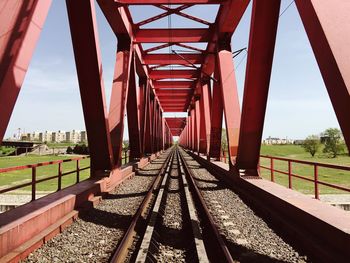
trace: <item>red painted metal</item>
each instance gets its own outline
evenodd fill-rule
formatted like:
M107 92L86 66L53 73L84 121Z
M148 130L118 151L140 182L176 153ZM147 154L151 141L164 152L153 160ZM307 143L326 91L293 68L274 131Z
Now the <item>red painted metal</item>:
M296 4L312 47L334 109L340 126L342 130L348 149L350 149L350 123L349 121L350 111L349 107L350 103L350 52L349 48L350 43L349 2L340 0L328 1L314 1L316 0L304 1L296 0Z
M327 186L328 187L346 192L350 192L350 187L338 185L319 180L319 170L320 168L336 170L341 171L345 171L350 172L350 167L348 166L337 165L322 163L305 161L286 158L262 155L260 157L260 163L259 168L264 169L270 171L271 175L271 181L274 181L275 175L276 173L283 174L288 176L288 187L292 189L292 178L297 178L305 181L312 182L314 185L315 199L319 199L319 185ZM296 165L311 166L313 169L313 178L306 176L299 175L292 172L292 165ZM288 168L286 172L286 170L276 169L274 166L276 161L286 162ZM270 166L261 165L261 159L266 159L270 160ZM345 174L342 176L346 176Z
M212 107L211 110L211 118L210 125L211 123L210 132L210 142L209 157L219 159L221 154L221 145L222 127L223 113L222 90L219 81L213 83ZM218 67L216 67L214 74L214 78L217 79L220 77Z
M231 38L250 1L244 0L96 0L118 40L117 55L109 115L107 117L93 1L79 1L67 0L67 5L79 83L94 172L109 170L119 167L124 126L125 107L128 111L128 125L130 136L131 158L139 158L145 153L152 154L171 145L173 136L179 136L179 143L193 150L216 158L220 158L222 118L224 112L228 138L230 165L256 175L272 63L279 14L280 0L254 0L253 4L246 76L241 117L231 51ZM346 12L348 4L340 0L331 3L314 0L307 1L295 0L308 35L346 141L350 147L350 125L348 121L350 98L349 49L344 48L350 40L347 33L350 29ZM2 139L40 30L46 15L50 1L29 1L25 4L15 1L5 1L5 6L13 16L0 17L6 32L17 33L20 26L22 35L13 39L6 34L0 38L2 69L0 79L0 139ZM189 28L147 28L141 27L173 14L200 23L205 27ZM185 10L197 4L220 4L214 24L194 15ZM128 5L154 5L163 12L134 24ZM180 123L163 117L163 112L188 112L188 118ZM171 52L164 54L159 51L167 47L183 49L179 53ZM207 43L205 50L191 43ZM144 43L151 43L152 47L144 50ZM136 87L136 73L139 79L139 93ZM24 18L30 14L33 24ZM20 71L14 80L12 71ZM214 85L212 94L208 82ZM11 17L19 17L14 22ZM16 8L10 7L17 4Z
M199 153L200 132L200 124L201 120L200 109L200 98L195 96L195 110L194 112L195 116L194 133L195 131L194 144L194 151L198 152Z
M196 78L199 76L200 72L197 70L152 70L150 73L150 78L155 80L164 79L173 79L171 78L178 79L189 79Z
M113 165L113 159L111 142L109 134L110 125L107 117L103 81L101 74L102 68L98 40L98 36L96 27L94 1L89 1L79 2L72 0L66 1L70 27L78 78L83 109L86 128L88 136L88 140L91 159L91 165L94 171L99 171L110 170ZM81 23L86 26L81 27Z
M239 139L239 146L237 158L237 166L241 169L248 169L252 171L256 171L259 159L261 142L269 87L272 65L277 28L279 16L280 4L280 0L266 0L264 1L254 1L253 4L248 54L246 75L244 92L241 121Z
M114 2L122 4L135 5L162 5L175 4L173 5L180 4L220 4L224 1L222 0L117 0Z
M34 164L19 166L8 167L4 168L0 168L0 174L4 174L9 172L20 171L31 169L31 182L23 183L9 187L4 188L0 190L0 194L8 193L15 190L22 189L26 187L31 186L31 191L32 201L36 200L36 185L41 182L58 179L58 190L60 190L61 186L60 184L62 177L71 174L76 173L79 177L79 172L90 168L90 166L86 166L81 169L78 165L76 170L70 171L63 173L62 170L62 163L73 162L77 162L81 160L89 158L90 157L77 157L69 159L51 161L47 162L43 162ZM58 171L57 175L44 177L38 180L37 177L37 168L42 167L49 166L52 165L58 165Z
M186 65L191 63L192 64L201 64L203 61L203 56L200 54L190 54L184 53L186 54L146 54L144 57L144 62L148 64L169 65L169 64Z
M141 146L139 120L138 107L137 98L138 98L136 89L135 68L135 58L136 57L132 56L132 60L130 64L130 72L129 76L127 102L127 116L129 136L130 158L131 160L140 159L142 156L141 150Z
M51 4L51 0L44 1L34 0L23 1L19 0L6 0L1 1L0 28L0 101L0 144L1 144L24 79L27 70L37 42Z
M175 43L180 42L184 43L203 42L209 42L209 34L208 29L197 29L191 28L189 29L140 29L136 31L134 39L135 43Z
M209 153L210 130L210 95L211 97L210 88L210 83L205 84L200 86L201 90L200 107L200 117L201 115L200 123L200 135L199 152L208 155Z
M218 52L218 62L220 78L220 84L222 92L222 97L224 113L226 124L226 129L230 164L234 166L237 153L240 124L240 107L238 99L237 86L235 78L234 67L232 58L232 54L228 45L224 49Z
M130 45L126 44L122 42L118 42L118 49L116 57L116 61L113 82L108 119L109 123L110 133L113 150L114 161L114 165L118 166L121 165L120 161L122 149L122 144L124 128L124 122L125 106L126 108L128 90L130 74L130 70L133 52Z
M159 89L168 90L173 88L180 89L188 90L192 89L195 83L194 81L153 81L153 85L155 90Z

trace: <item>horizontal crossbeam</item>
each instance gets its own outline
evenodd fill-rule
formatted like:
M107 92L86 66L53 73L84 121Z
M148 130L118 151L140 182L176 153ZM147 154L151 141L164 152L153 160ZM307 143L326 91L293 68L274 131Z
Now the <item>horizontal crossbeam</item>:
M197 78L199 75L199 71L195 70L154 70L150 72L150 78L155 80L173 78L184 78L182 79L191 78Z
M203 56L200 54L178 54L180 55L174 54L149 54L144 56L144 62L147 64L154 64L163 65L174 64L178 65L197 64L201 64L203 61Z
M135 36L135 40L134 38L135 43L175 43L180 42L185 43L208 42L210 39L210 30L206 29L195 29L141 29L135 32Z

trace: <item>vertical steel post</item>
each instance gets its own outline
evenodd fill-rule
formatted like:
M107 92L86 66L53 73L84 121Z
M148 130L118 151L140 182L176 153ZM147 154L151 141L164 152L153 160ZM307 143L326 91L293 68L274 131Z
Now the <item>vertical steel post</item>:
M219 80L213 84L212 106L211 111L211 118L210 125L211 123L210 138L210 145L209 154L211 158L220 159L221 155L221 144L222 130L223 110L222 91L221 86L219 79L220 77L218 65L214 71L214 78Z
M290 160L288 162L288 186L291 190L292 188L292 164Z
M79 183L80 181L80 162L79 158L76 162L76 183Z
M200 133L200 125L201 121L200 108L200 95L196 96L198 97L195 96L195 150L199 155L199 151Z
M318 177L318 168L317 164L314 164L314 181L315 195L315 199L319 199L319 192Z
M209 102L210 96L210 83L208 82L207 84L201 85L200 112L201 117L200 120L200 140L199 151L204 154L207 155L209 154L210 134L210 100Z
M280 0L254 0L253 4L252 13L246 74L243 99L238 151L237 160L237 167L243 169L250 170L250 175L257 175L257 166L259 159L260 151L267 101L271 73L274 51L280 7Z
M113 160L112 147L109 132L109 125L108 125L104 90L102 74L102 67L99 46L94 4L93 0L86 1L66 0L68 15L73 46L80 91L83 109L85 123L88 136L88 141L91 159L92 176L101 171L110 170L113 165Z
M32 175L31 194L32 194L31 201L37 200L36 199L36 167L34 167L36 166L32 167Z
M122 149L122 144L124 128L124 122L125 110L127 102L127 97L129 85L130 76L131 72L132 56L133 53L129 38L123 41L119 40L115 66L114 77L110 102L110 106L108 118L114 159L115 160L114 165L119 166L121 165Z
M222 93L222 97L224 113L225 117L227 138L228 144L229 164L234 165L236 161L240 124L240 106L239 104L237 86L235 76L234 68L231 51L230 40L226 39L219 39L220 49L217 55L217 59L219 68L220 80L220 84Z
M58 163L58 184L57 191L61 190L62 188L62 163L60 163L62 162Z
M349 71L350 67L350 33L349 1L339 0L327 1L311 0L307 1L299 0L295 0L296 4L307 34L318 64L336 115L344 136L348 148L350 151L350 124L349 120L350 112L350 75Z
M23 82L31 59L49 10L51 4L51 0L44 1L34 0L2 0L1 5L0 23L1 27L0 56L0 141L0 145L2 141Z
M274 175L274 161L273 157L270 157L270 166L271 180L273 182L275 182Z
M137 97L136 82L135 73L136 75L135 57L133 53L130 65L130 71L128 84L127 107L127 116L129 136L130 156L130 160L141 159L141 137L140 133L138 108Z

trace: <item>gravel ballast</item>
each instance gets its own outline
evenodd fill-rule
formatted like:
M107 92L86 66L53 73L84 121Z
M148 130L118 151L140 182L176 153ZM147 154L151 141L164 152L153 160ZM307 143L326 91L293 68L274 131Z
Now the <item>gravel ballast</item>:
M258 216L236 194L217 179L185 152L180 150L193 174L197 185L219 229L219 232L225 237L227 245L231 252L233 258L239 262L308 262L306 257L298 253L292 246L287 243L270 228L265 221Z
M77 221L61 233L46 243L40 248L30 254L24 262L108 262L109 258L126 231L134 215L152 183L159 171L169 152L168 151L160 156L157 160L140 170L138 174L131 179L126 181L109 194L94 208L80 216Z

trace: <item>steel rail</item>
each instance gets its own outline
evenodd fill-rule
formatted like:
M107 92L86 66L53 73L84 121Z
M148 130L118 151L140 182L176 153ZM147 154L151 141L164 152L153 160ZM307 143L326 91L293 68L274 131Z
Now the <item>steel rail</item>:
M137 255L136 262L145 262L149 261L149 253L151 250L152 242L158 220L164 204L165 200L164 196L166 188L169 184L169 180L173 166L173 161L176 156L178 160L178 168L179 179L182 180L183 190L185 197L187 212L187 223L191 225L192 231L192 235L194 243L194 250L192 250L196 256L198 262L203 263L208 263L210 262L208 258L206 250L201 233L200 222L196 213L196 209L189 189L182 164L180 163L178 150L176 148L174 153L167 167L165 176L164 176L162 181L161 188L158 193L154 206L150 214L150 219L149 221Z
M178 150L176 150L177 157L178 161L178 171L180 172L183 183L184 189L185 194L187 202L187 207L191 221L192 228L193 234L195 241L195 245L199 262L209 262L208 256L205 247L202 234L201 235L201 230L200 223L196 210L193 199L192 198L184 169L182 161L180 159L180 154Z
M128 229L120 243L115 251L112 256L110 260L111 263L120 262L124 262L129 252L129 249L132 245L135 238L134 238L137 233L136 228L138 223L147 216L147 210L151 202L152 196L159 188L161 179L165 173L166 168L172 157L174 153L174 150L172 150L167 157L165 161L160 169L160 171L154 180L150 188L133 218L131 223Z
M160 212L162 202L165 189L169 176L170 178L171 167L173 163L174 156L174 152L171 157L170 162L167 163L165 175L164 175L155 203L151 212L150 220L148 222L146 229L145 234L142 240L140 248L136 258L136 262L146 262L149 250L157 219Z
M201 193L194 180L193 172L189 168L185 160L185 159L180 151L178 151L182 163L184 168L184 171L190 183L192 189L192 193L197 200L203 214L201 218L206 220L206 224L208 228L205 230L211 232L206 234L211 237L210 241L213 242L216 247L217 253L215 253L217 257L219 254L223 256L220 258L220 262L234 262L230 252L225 243L219 232L216 224L207 206Z

